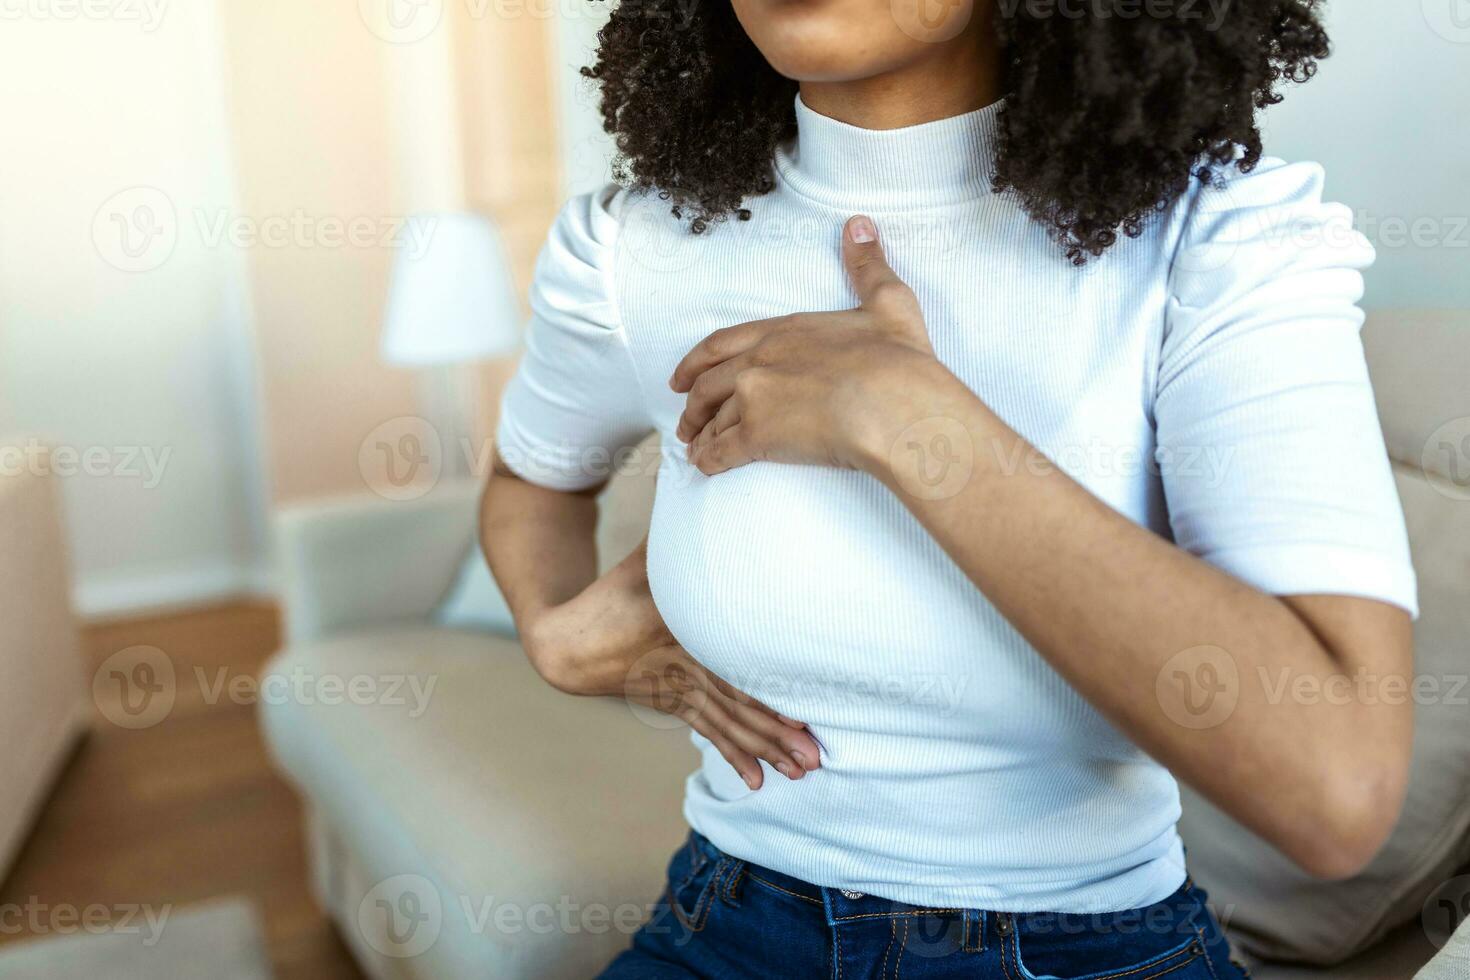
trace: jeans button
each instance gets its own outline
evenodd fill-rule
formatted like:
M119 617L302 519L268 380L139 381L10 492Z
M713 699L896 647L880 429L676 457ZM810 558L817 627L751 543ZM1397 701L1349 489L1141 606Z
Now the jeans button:
M840 889L842 895L851 900L856 900L865 897L863 892L845 889Z

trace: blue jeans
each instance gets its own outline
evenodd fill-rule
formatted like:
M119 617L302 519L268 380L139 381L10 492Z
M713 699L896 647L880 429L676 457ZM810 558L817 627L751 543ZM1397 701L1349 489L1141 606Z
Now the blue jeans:
M1229 958L1227 942L1204 902L1205 894L1187 881L1174 895L1151 907L1102 914L1006 913L966 909L927 909L814 885L726 855L696 832L670 862L668 889L632 945L605 970L601 980L673 980L745 978L860 980L971 978L978 980L1238 980L1249 975Z

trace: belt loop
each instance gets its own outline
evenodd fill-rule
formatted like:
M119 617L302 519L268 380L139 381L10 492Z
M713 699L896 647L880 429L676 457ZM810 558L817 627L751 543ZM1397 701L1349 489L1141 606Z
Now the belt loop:
M707 842L696 832L691 831L688 843L691 861L691 875L699 873L710 860L704 846Z
M726 905L736 908L740 907L739 897L748 863L744 860L727 857L723 860L728 864L720 869L724 877L718 886L721 899Z
M963 924L962 943L962 951L970 953L985 952L985 941L986 914L983 910L971 909L965 909L962 913Z

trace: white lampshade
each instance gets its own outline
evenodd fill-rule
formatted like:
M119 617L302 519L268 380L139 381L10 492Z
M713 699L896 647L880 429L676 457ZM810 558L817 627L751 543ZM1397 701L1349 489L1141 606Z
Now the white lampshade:
M508 354L518 346L522 324L522 315L501 239L493 222L481 214L461 212L416 215L408 219L392 274L381 341L381 355L388 364L417 367L447 365Z

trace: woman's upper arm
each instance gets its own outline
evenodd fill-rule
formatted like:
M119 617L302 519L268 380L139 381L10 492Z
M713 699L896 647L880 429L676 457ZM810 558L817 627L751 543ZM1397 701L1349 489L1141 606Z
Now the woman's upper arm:
M1342 602L1296 601L1297 611L1332 633L1330 620L1380 621L1383 635L1393 634L1401 617L1379 608L1384 602L1411 615L1418 609L1405 529L1359 337L1363 270L1374 259L1371 245L1353 229L1349 209L1322 201L1322 171L1314 165L1267 160L1249 175L1232 174L1222 185L1198 191L1177 249L1154 403L1159 465L1175 540L1180 546L1270 594L1305 597L1340 597Z
M579 492L606 482L618 451L637 444L651 428L617 303L613 256L618 230L619 193L610 188L572 199L561 212L540 255L531 292L532 317L528 326L525 355L503 395L496 437L496 451L506 467L522 479L552 489Z

